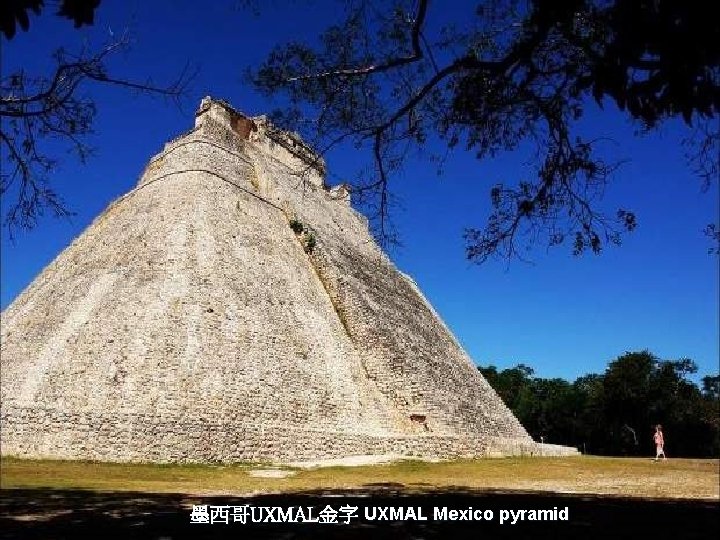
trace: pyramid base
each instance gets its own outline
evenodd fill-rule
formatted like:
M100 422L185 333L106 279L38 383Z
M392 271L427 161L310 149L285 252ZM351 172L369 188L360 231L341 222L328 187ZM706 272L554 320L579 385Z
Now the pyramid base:
M396 455L426 459L513 456L560 456L579 455L575 448L535 443L527 439L518 440L498 437L456 436L426 434L414 435L387 435L282 425L270 425L250 422L241 417L212 421L188 418L170 420L166 418L134 414L71 413L48 409L4 407L0 421L3 455L27 458L42 458L123 462L152 462L209 463L254 462L284 463L339 458L361 455Z

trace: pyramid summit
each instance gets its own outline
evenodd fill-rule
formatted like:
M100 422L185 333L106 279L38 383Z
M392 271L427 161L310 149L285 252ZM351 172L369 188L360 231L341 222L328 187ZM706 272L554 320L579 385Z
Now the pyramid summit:
M113 461L230 462L244 460L283 462L388 454L435 458L497 454L573 454L575 449L535 443L481 375L411 279L399 271L371 238L366 219L352 208L347 187L327 188L323 160L295 135L274 128L264 117L247 117L221 101L204 98L193 129L168 143L149 163L135 188L114 202L17 297L1 316L1 431L3 455Z

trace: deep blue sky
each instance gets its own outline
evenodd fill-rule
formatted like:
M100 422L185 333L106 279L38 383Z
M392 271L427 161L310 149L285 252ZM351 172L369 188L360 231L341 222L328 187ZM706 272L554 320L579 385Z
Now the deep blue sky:
M679 122L641 139L633 134L637 129L611 110L602 113L591 106L583 130L615 139L607 148L608 156L629 160L615 176L605 201L609 211L623 206L637 211L640 227L618 248L610 248L600 256L572 257L567 247L532 252L533 265L492 261L479 267L465 261L462 229L485 223L490 185L530 174L523 153L506 154L491 162L478 162L472 155L456 152L439 178L427 163L411 162L393 185L403 204L393 215L403 246L389 253L400 269L411 274L477 364L507 367L523 362L533 367L539 376L572 379L589 372L602 372L609 361L626 351L648 349L664 359L691 358L700 366L699 376L719 371L718 258L707 254L710 243L701 233L706 224L718 220L718 185L705 192L686 166L680 141L686 130ZM312 39L339 11L337 2L268 2L257 16L233 0L209 2L146 1L104 2L99 9L95 27L79 30L49 13L32 19L31 31L2 44L3 75L21 65L29 72L47 73L49 52L59 45L73 51L85 40L96 45L129 26L135 41L131 51L112 60L113 73L131 78L169 81L188 63L201 69L182 109L122 90L89 85L83 90L96 98L99 111L91 141L98 153L84 167L69 156L50 180L77 214L70 222L47 217L31 232L17 234L14 243L2 232L1 299L3 309L113 200L133 187L148 159L169 139L191 127L195 108L204 94L225 98L247 114L266 113L272 106L242 82L243 69L257 65L277 42ZM329 168L338 176L350 175L371 156L345 147L327 157ZM455 3L452 11L472 13L472 7ZM444 18L454 16L443 6Z

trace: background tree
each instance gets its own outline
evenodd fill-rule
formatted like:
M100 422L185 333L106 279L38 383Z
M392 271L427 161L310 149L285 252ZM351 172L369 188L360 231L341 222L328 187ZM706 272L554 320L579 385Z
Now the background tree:
M521 406L529 406L524 403L524 399L531 383L534 370L525 364L518 364L516 367L507 369L498 373L496 366L490 366L486 368L478 368L482 374L491 385L508 407L514 410L518 410Z
M650 401L652 373L657 360L648 350L636 353L628 353L610 362L603 379L605 414L605 428L610 439L614 441L611 447L620 453L633 455L641 453L646 432L655 423L661 423L661 417L657 416L661 411L656 409L665 407L657 400L663 390L655 389L654 399ZM652 417L657 418L653 423ZM650 407L656 410L650 411Z
M711 448L720 449L720 375L714 376L707 376L702 379L702 393L703 403L700 414L704 424L711 427L710 431L708 447Z
M702 390L703 396L709 399L714 399L716 400L720 399L720 375L716 376L707 376L703 377L702 382Z
M381 242L392 238L387 215L391 199L390 178L412 150L422 151L429 141L439 140L449 148L463 146L483 159L528 143L536 147L536 177L490 188L492 211L484 228L466 230L467 258L480 263L493 255L517 257L521 240L531 243L542 240L549 245L569 243L573 253L600 252L606 244L619 244L622 232L636 228L635 214L620 207L613 216L604 214L596 207L616 163L603 161L596 151L598 139L582 136L574 129L592 100L601 106L608 100L648 131L675 116L696 127L689 138L697 145L692 153L693 168L708 182L717 179L720 137L717 120L720 109L720 17L717 4L668 0L578 0L483 1L464 20L443 26L431 24L430 0L376 4L367 0L351 3L346 19L322 33L317 46L294 43L276 48L260 68L249 74L256 88L269 95L285 96L283 106L273 115L276 123L319 136L325 151L344 140L369 149L374 159L374 172L356 179L355 192L363 197Z
M573 385L577 399L577 410L572 412L578 416L579 426L576 439L573 443L583 452L602 455L613 453L608 445L608 433L605 427L605 400L603 380L603 375L595 374L588 374L575 380Z
M12 231L15 227L30 228L44 212L49 211L58 216L66 216L72 213L52 187L48 175L58 167L58 158L43 143L52 139L61 141L84 163L94 150L86 141L86 136L91 134L97 106L91 95L83 92L85 86L92 84L114 85L143 94L161 96L175 102L182 96L193 75L185 68L175 81L167 85L157 85L149 78L143 81L131 80L111 73L107 64L112 55L129 48L130 40L128 34L124 33L98 49L92 50L86 47L74 54L60 47L52 56L54 67L50 74L34 75L21 68L0 77L0 145L3 163L0 179L0 195L10 201L3 223ZM0 24L5 40L12 39L16 31L16 22L24 31L29 29L29 12L40 14L45 2L36 0L14 0L2 4L0 11ZM99 0L64 0L60 5L58 15L72 19L76 27L92 23Z
M720 400L718 376L704 377L701 389L687 378L698 370L690 359L661 360L647 350L627 353L610 362L604 374L588 374L572 383L559 379L545 379L532 376L533 370L524 364L498 372L495 365L479 369L535 440L578 447L583 452L601 455L652 455L654 451L652 437L656 423L662 424L667 435L668 453L674 456L720 456Z

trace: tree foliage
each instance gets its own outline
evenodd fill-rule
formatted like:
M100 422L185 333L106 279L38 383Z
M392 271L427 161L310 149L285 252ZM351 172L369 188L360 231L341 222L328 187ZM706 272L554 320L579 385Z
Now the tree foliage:
M18 25L23 31L28 31L30 23L30 12L40 15L45 5L44 0L4 0L0 5L0 30L8 40L14 38ZM100 0L62 0L59 4L59 8L55 15L73 20L75 28L94 24L94 14L100 3Z
M490 187L492 211L484 228L466 230L467 257L479 263L494 255L512 257L522 253L521 243L543 240L550 245L568 243L574 253L600 252L606 244L619 244L622 232L634 230L636 223L634 212L621 208L609 216L597 208L615 163L604 161L597 152L598 139L582 136L574 129L592 100L602 107L608 100L648 130L670 118L681 117L688 125L703 126L693 158L698 173L717 170L720 102L720 18L717 4L668 0L573 0L483 1L464 20L443 26L433 23L429 0L375 4L368 0L352 3L345 20L323 32L316 47L296 42L276 48L250 77L257 89L267 94L285 96L286 102L274 115L276 123L320 136L326 150L345 140L370 150L374 159L374 172L358 179L353 192L369 196L371 216L380 240L389 240L388 213L391 198L390 179L413 149L421 151L431 139L438 138L450 149L460 146L484 158L528 144L535 145L535 177Z
M627 353L610 362L604 374L590 374L571 382L560 379L533 378L533 370L522 364L499 372L495 366L478 368L535 440L578 447L583 452L602 455L652 455L654 425L662 424L666 433L668 454L676 456L720 456L720 376L703 377L701 389L686 378L698 370L690 359L660 360L648 351Z

